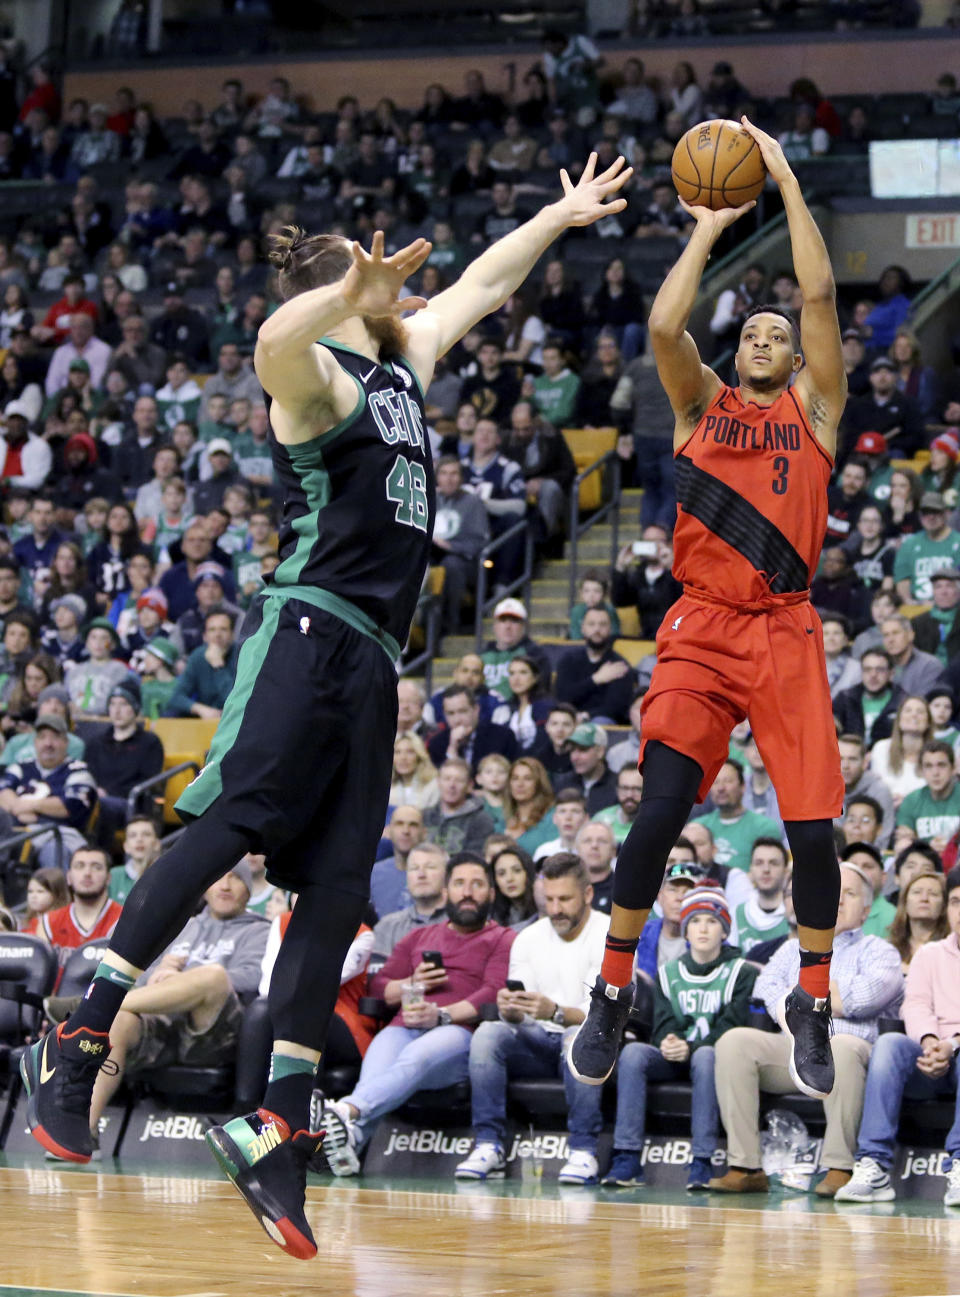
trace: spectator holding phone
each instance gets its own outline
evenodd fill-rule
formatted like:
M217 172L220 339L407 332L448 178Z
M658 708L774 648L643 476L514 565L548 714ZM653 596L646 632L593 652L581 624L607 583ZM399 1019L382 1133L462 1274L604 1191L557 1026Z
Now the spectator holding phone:
M665 614L682 593L682 587L672 575L673 552L669 534L664 526L657 524L643 528L641 540L623 546L619 552L612 572L611 597L615 606L624 607L634 603L638 611L641 638L654 639Z
M570 1155L559 1174L560 1184L595 1184L598 1178L597 1139L602 1126L602 1088L577 1081L564 1064L564 1048L585 1016L588 989L603 957L606 917L592 908L593 890L585 867L574 853L560 852L546 860L541 875L547 915L519 933L511 949L509 979L496 998L501 1021L480 1023L470 1044L469 1063L475 1148L456 1168L455 1177L466 1180L502 1178L505 1172L506 1089L509 1076L562 1076L567 1100Z
M359 1174L359 1156L380 1117L396 1109L418 1090L441 1089L467 1078L471 1035L482 1004L493 1002L506 982L509 952L516 934L489 919L494 896L492 876L482 856L465 851L452 856L447 867L447 921L416 928L403 938L371 981L371 994L382 996L388 1006L401 1009L396 1018L375 1037L365 1055L357 1085L347 1097L325 1105L321 1126L325 1132L324 1151L335 1174L345 1176Z

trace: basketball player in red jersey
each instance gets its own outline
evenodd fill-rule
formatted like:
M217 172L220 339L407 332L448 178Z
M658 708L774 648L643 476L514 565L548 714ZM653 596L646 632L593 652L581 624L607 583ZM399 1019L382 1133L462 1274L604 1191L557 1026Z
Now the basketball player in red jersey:
M747 717L776 792L795 864L794 893L800 948L799 983L779 1007L781 1025L792 1041L790 1076L801 1091L820 1098L832 1090L834 1073L830 1039L830 961L839 897L839 874L831 821L841 810L844 792L818 616L808 598L827 522L827 492L846 389L833 276L826 248L778 142L743 119L783 197L803 304L799 326L778 307L759 305L743 324L735 363L740 385L730 388L701 360L687 324L711 250L723 230L755 204L717 211L683 205L698 224L652 305L648 325L659 374L676 416L674 444L678 501L673 570L685 593L666 614L657 638L657 664L643 706L640 763L645 780L639 813L619 855L606 953L588 1014L571 1048L570 1068L579 1079L599 1085L613 1068L624 1023L633 1002L632 969L636 945L662 879L666 858L694 806L705 797L727 753L730 729Z

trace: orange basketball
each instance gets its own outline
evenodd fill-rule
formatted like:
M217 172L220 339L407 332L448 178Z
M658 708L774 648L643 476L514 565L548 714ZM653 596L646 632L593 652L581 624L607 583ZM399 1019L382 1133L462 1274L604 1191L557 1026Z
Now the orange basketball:
M758 197L768 176L756 141L735 121L715 118L695 125L682 136L675 149L672 160L672 179L678 194L687 204L707 207L713 210L739 206Z

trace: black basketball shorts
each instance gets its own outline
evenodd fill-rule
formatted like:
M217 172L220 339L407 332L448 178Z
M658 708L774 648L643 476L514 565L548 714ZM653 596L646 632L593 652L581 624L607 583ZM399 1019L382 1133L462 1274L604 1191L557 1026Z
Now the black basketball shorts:
M236 682L227 700L205 766L180 797L175 807L186 822L215 807L220 818L249 836L267 856L268 879L295 891L306 882L320 883L367 898L369 878L387 812L397 718L397 674L391 661L378 642L334 615L296 597L272 594L257 596L243 624Z

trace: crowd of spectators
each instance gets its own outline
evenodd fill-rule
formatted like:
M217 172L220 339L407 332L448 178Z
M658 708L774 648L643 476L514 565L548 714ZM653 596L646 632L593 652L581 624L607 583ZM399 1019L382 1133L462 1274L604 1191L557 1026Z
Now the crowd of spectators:
M0 174L58 196L20 217L0 213L0 386L3 525L0 535L0 834L34 829L35 872L21 897L7 878L9 916L62 952L109 933L128 891L162 846L150 815L125 823L129 791L163 767L164 749L144 718L218 718L236 670L238 620L277 561L277 512L263 395L250 364L257 331L277 297L260 251L263 235L297 218L359 238L383 227L388 250L425 231L435 244L416 290L429 299L480 249L517 226L589 148L634 160L627 212L569 240L529 284L443 361L426 398L439 495L433 560L444 568L443 630L457 629L482 546L528 516L543 548L560 543L574 469L563 426L615 426L626 480L643 488L640 539L623 547L611 569L584 573L563 651L537 643L520 600L500 598L489 644L458 661L452 684L429 699L416 680L401 679L391 812L373 879L371 912L343 968L336 1056L362 1068L328 1144L337 1170L352 1173L377 1119L417 1090L471 1080L477 1145L458 1173L479 1178L503 1171L503 1078L511 1069L564 1077L570 1113L569 1183L595 1183L598 1112L562 1068L563 1041L582 1019L620 844L638 812L641 705L654 657L633 665L613 647L625 608L636 609L641 638L651 641L679 590L672 574L672 419L644 345L644 284L632 276L636 250L656 245L668 265L690 230L660 169L688 123L755 106L727 63L701 88L684 63L661 94L631 58L607 94L596 49L580 38L555 43L509 101L470 72L462 98L430 86L420 111L401 112L386 98L368 114L348 95L331 118L311 116L278 77L256 103L232 80L215 107L187 103L178 122L161 122L127 89L108 107L61 102L43 70L0 126ZM843 347L850 385L815 604L821 612L847 795L837 832L844 863L834 1010L845 1063L827 1118L825 1196L888 1170L890 1107L856 1140L878 1020L924 998L905 1024L935 1093L957 1083L950 1043L960 1020L939 962L911 981L927 946L956 959L960 895L947 876L960 844L960 793L956 772L960 678L960 532L953 527L960 405L956 374L934 374L909 328L911 281L902 267L888 266L874 294L844 308ZM690 1077L695 1094L693 1188L765 1189L756 1151L756 1089L787 1070L771 1040L741 1039L750 992L771 1008L795 963L790 872L776 797L746 722L732 734L730 759L676 846L636 966L654 1001L645 1036L625 1050L611 1184L639 1183L646 1080ZM294 899L268 886L262 859L249 858L207 893L203 913L130 996L115 1042L129 1067L230 1051L243 1003L264 989ZM710 328L718 364L757 300L800 306L792 274L756 264L716 302ZM806 123L812 152L850 132L811 83L795 84L793 138ZM689 988L707 978L730 993L729 1013L689 1015ZM357 1007L368 988L399 1013L379 1034ZM727 1177L707 1175L720 1113L731 1142ZM243 925L250 966L232 966L221 924ZM493 583L509 583L523 554L504 545L496 556ZM569 272L585 251L597 269L591 292ZM496 1004L499 1020L478 1026L483 1004ZM884 1076L904 1063L884 1045ZM960 1204L960 1170L947 1191Z

